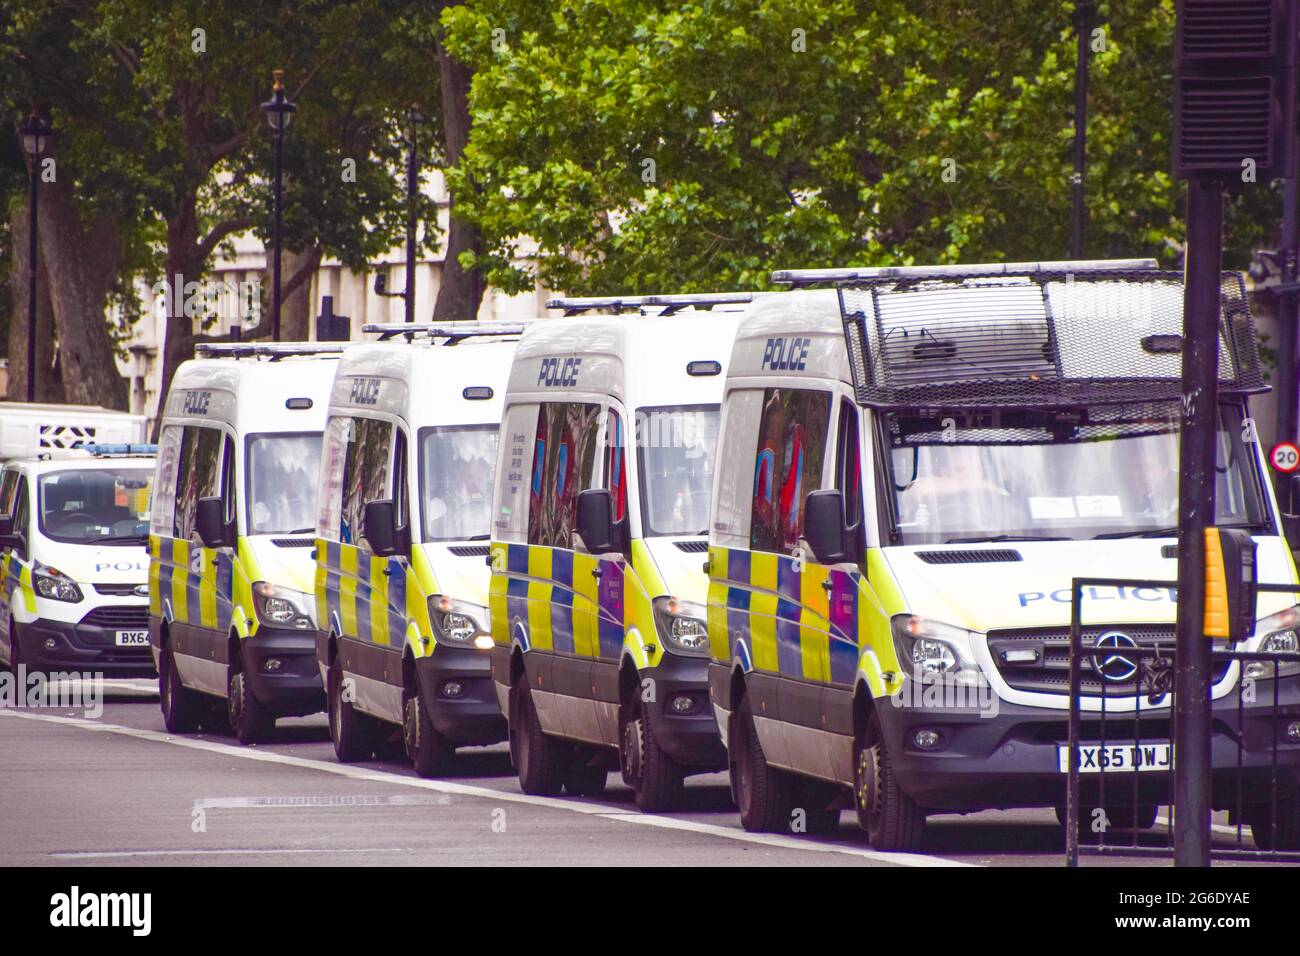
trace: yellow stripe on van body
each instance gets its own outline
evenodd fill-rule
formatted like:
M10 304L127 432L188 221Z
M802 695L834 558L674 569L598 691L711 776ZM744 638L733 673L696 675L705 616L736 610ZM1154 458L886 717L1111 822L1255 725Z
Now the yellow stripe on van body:
M765 552L750 552L750 636L753 667L757 670L772 673L779 673L779 661L776 622L779 598L776 592L778 581L778 555Z
M800 643L802 676L808 680L829 681L829 642L830 638L829 603L830 593L822 584L830 580L830 569L824 565L814 564L805 564L800 575L800 599L802 607L800 623Z
M148 584L149 594L149 616L161 619L162 613L162 602L159 583L161 566L160 555L160 537L152 534L149 537L149 550L150 558Z
M253 549L246 536L241 535L237 538L232 569L232 619L236 631L241 638L256 634L260 626L253 599L252 586L255 582L265 580L264 573Z
M595 556L581 552L573 552L573 590L575 595L572 612L572 626L575 655L584 658L595 658L599 656L599 582L594 573L599 563Z
M325 539L317 537L314 544L314 552L313 597L318 625L323 630L329 630L328 583L328 548Z
M893 616L907 611L904 598L880 548L872 548L867 551L866 560L867 574L860 578L858 616L859 672L866 674L874 697L879 698L897 693L902 687L902 667L898 659L892 636L890 621ZM887 682L882 678L884 673L894 673L894 678Z
M217 609L216 554L215 549L201 548L202 560L199 587L200 609L200 623L204 628L213 629L217 628Z
M551 606L553 586L549 583L552 579L552 549L545 546L528 546L528 633L531 649L554 650L554 641L551 620Z
M356 579L359 557L359 553L356 545L340 544L339 603L340 623L344 636L354 637L358 636L357 615Z
M37 611L33 577L33 569L31 565L22 565L20 570L19 577L20 590L23 598L23 606L27 612L34 615Z
M383 573L387 569L388 558L369 556L368 561L369 566L370 596L369 607L370 639L374 645L390 646L389 621L389 576Z
M730 665L730 650L728 618L729 576L728 558L729 548L713 546L709 551L709 583L707 601L707 625L711 659Z
M491 542L490 547L491 566L492 570L489 582L489 621L494 644L506 647L510 642L510 637L507 608L509 576L506 572L508 565L508 544L501 542Z
M175 621L189 623L188 594L186 584L190 571L189 557L190 553L189 543L185 540L173 538L171 542L173 570L171 586L172 613Z
M423 548L417 545L412 548L412 557L406 580L406 609L408 642L417 658L432 654L434 638L429 612L428 600L430 596L439 592L436 576L428 557Z
M647 577L656 584L649 588L639 571L645 568L656 568L647 550L643 548L641 565L627 567L623 584L624 618L624 645L638 669L656 666L662 661L665 651L659 635L653 612L653 598L666 594L665 586L657 570ZM634 543L634 558L636 555L636 543Z

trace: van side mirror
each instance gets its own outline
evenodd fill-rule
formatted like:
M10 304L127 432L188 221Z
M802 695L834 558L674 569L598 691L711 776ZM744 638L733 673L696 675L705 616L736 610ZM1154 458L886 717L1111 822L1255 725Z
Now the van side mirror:
M807 497L805 505L805 529L804 536L819 564L837 564L852 560L845 543L849 537L842 493L834 488L811 492Z
M228 545L225 521L225 506L221 497L213 496L199 499L196 505L195 529L203 547L214 548L222 547Z
M595 554L606 553L614 549L613 541L612 500L610 491L606 489L589 489L579 493L577 500L577 532L587 550Z
M26 544L24 536L11 531L6 533L0 533L0 550L7 550L11 549L25 557L26 551Z
M361 535L366 541L374 555L382 557L392 556L399 552L395 507L393 499L381 499L368 502L364 506Z
M1279 492L1281 527L1282 533L1292 551L1300 550L1300 514L1294 513L1300 510L1300 474L1293 474L1287 478Z

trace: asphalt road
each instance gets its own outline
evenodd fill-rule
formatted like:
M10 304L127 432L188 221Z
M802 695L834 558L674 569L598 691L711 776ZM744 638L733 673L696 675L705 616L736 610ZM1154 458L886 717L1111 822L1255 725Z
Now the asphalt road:
M686 810L666 816L642 815L616 773L602 798L541 798L522 795L504 747L462 751L453 777L424 781L401 763L380 761L344 766L335 761L324 715L280 722L272 743L245 748L227 736L170 736L163 728L153 681L108 682L112 692L95 720L76 710L0 708L0 865L476 865L601 865L1062 866L1064 836L1051 811L1000 811L932 818L921 854L883 854L868 849L852 813L844 812L838 833L818 837L747 834L740 826L723 773L689 779ZM1092 857L1082 865L1151 864L1149 860ZM1219 819L1215 839L1229 843L1235 836Z

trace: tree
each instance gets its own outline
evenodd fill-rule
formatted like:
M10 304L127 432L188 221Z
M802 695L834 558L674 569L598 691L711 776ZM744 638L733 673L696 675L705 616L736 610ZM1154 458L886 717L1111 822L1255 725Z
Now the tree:
M692 0L665 5L653 0L563 0L541 5L522 0L478 0L446 12L447 48L473 70L471 138L449 182L461 191L460 211L483 232L484 253L470 257L496 285L519 291L539 276L549 286L576 292L642 292L765 287L772 268L1067 258L1069 226L1074 56L1073 0L1006 0L990 18L988 5L965 0ZM1169 176L1173 0L1101 2L1093 52L1088 179L1089 255L1178 255L1180 187ZM1241 261L1252 235L1242 208L1277 210L1275 194L1266 186L1234 200L1229 212L1229 261ZM526 236L539 246L532 265L517 265Z

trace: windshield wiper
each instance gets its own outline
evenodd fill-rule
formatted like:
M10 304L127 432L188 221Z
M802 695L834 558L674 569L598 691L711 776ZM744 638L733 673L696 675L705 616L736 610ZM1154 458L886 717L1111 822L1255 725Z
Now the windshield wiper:
M144 544L148 542L148 534L132 534L130 535L116 535L106 536L94 539L91 543L99 544L103 543L124 542L135 542Z
M292 535L297 535L311 533L315 531L315 527L308 527L308 528L289 530L291 531L281 532L281 534Z
M947 539L945 544L956 544L998 542L1033 541L1052 541L1073 540L1068 537L1060 536L1017 534L996 534L998 535L962 537Z
M1164 528L1132 529L1120 531L1100 533L1094 536L1093 540L1151 537L1177 537L1179 533L1178 526Z
M490 533L480 534L471 536L464 540L475 541L490 540Z

